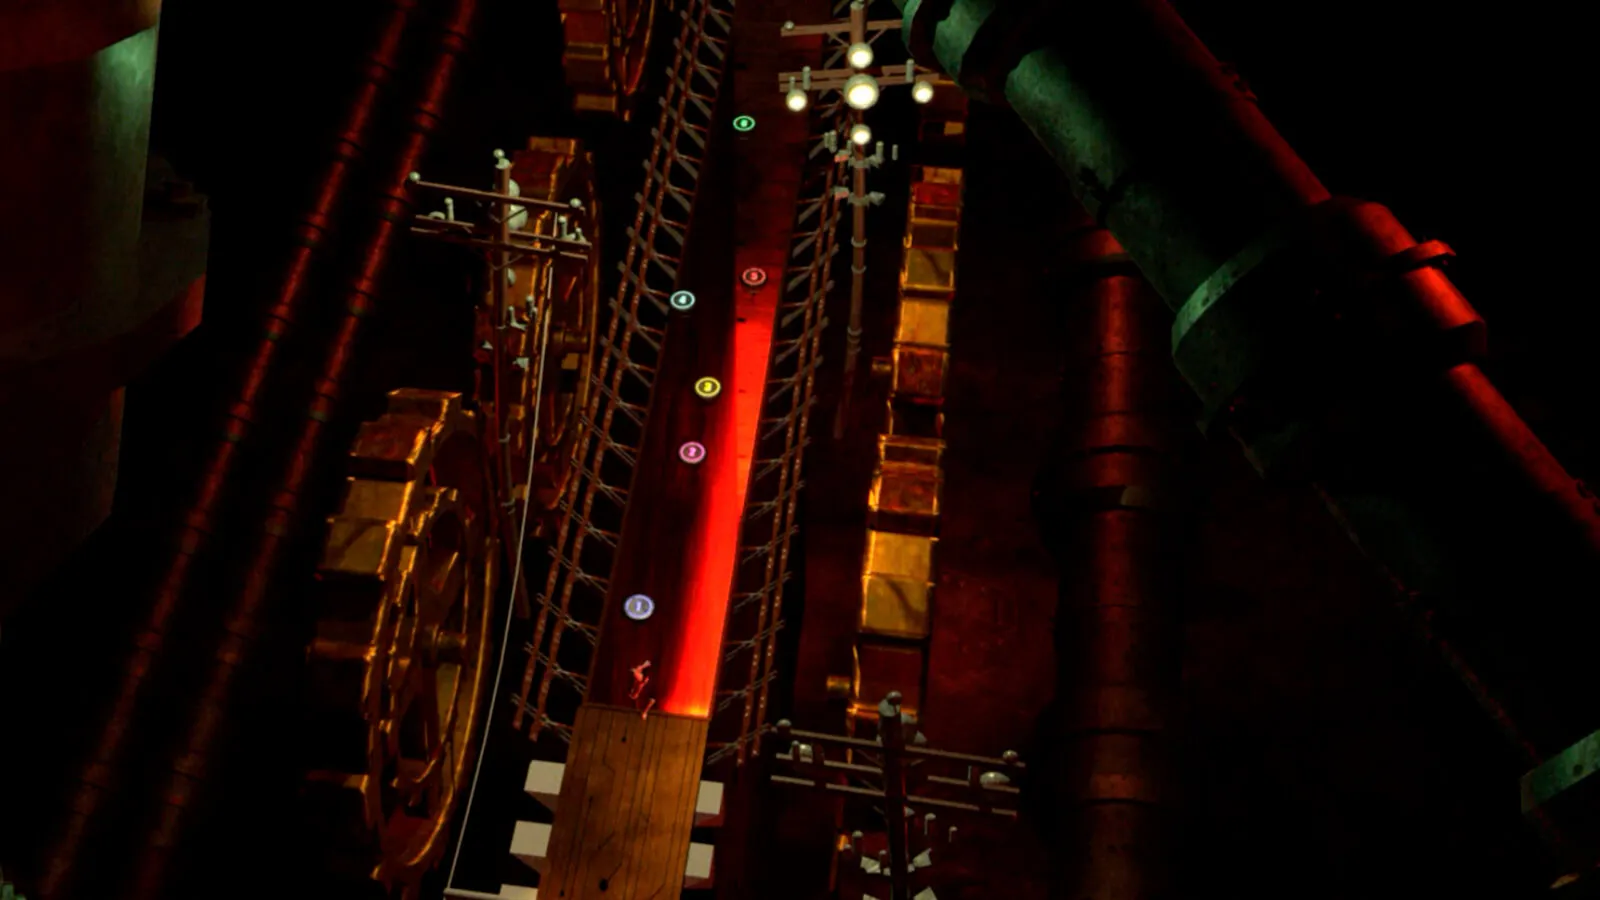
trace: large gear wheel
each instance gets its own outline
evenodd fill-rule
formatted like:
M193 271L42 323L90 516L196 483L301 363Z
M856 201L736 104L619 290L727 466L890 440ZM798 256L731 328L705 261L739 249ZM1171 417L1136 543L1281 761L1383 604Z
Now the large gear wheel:
M499 377L500 397L487 397L489 405L505 403L509 495L503 500L531 498L530 525L537 536L553 521L552 513L575 469L572 458L591 384L589 373L594 354L600 298L599 213L590 156L578 141L571 139L532 138L528 149L512 155L511 177L518 195L564 204L572 210L564 225L555 220L564 215L547 208L524 209L512 221L523 233L581 235L592 243L586 254L570 256L526 256L511 265L510 300L532 310L520 328L493 330L491 317L480 318L480 334L484 341L502 340ZM535 431L528 425L537 408L539 420L532 483L525 488L529 447ZM482 360L493 365L492 354Z
M418 897L422 878L444 854L482 727L486 675L494 653L490 631L500 561L492 493L476 414L465 409L461 393L401 388L389 394L386 414L362 425L349 459L350 475L340 509L332 518L318 577L320 592L316 634L308 653L314 736L306 788L313 838L329 853L331 874L352 880L350 896Z
M626 121L630 115L650 46L657 0L559 0L565 43L562 60L568 86L573 90L573 107L578 112L614 115Z

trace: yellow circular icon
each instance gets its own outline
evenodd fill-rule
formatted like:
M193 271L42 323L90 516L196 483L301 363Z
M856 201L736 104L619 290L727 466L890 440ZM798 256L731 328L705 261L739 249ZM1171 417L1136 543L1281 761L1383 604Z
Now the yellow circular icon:
M694 389L696 394L703 399L712 399L718 396L723 388L718 379L709 376L700 378L695 382Z

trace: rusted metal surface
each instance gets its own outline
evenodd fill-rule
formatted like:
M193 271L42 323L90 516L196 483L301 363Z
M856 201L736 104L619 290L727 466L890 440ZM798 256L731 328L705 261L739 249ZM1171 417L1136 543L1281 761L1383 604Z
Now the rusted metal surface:
M1178 602L1182 531L1176 511L1178 467L1173 453L1176 421L1161 302L1134 270L1114 238L1085 218L1063 250L1074 266L1064 276L1076 285L1068 299L1067 326L1071 334L1065 388L1069 410L1064 441L1042 476L1037 512L1058 560L1061 588L1055 617L1058 719L1050 724L1060 746L1055 779L1061 824L1055 841L1059 897L1132 900L1169 897L1172 873L1173 707L1179 686L1182 632Z

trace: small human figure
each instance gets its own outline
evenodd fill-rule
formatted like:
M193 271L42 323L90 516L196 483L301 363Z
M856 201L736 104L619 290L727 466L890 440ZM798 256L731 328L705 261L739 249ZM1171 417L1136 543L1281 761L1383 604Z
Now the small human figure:
M630 670L634 681L634 685L630 693L630 699L637 701L645 687L649 684L650 678L647 672L651 665L651 661L647 660Z
M634 681L634 685L629 695L638 709L641 695L651 679L647 672L651 665L651 661L647 660L630 670ZM647 698L641 712L641 719L647 718L648 713L655 703L655 698Z

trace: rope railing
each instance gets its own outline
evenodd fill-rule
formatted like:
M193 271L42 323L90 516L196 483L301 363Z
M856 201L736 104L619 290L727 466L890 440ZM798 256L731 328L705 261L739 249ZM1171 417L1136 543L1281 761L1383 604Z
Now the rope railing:
M589 542L587 537L613 535L619 527L643 430L643 410L647 409L678 271L727 52L734 0L689 0L679 12L683 24L674 43L676 53L659 106L661 110L636 207L608 325L590 373L592 388L574 451L575 476L560 503L560 519L551 546L552 562L537 607L512 723L535 740L547 728L565 741L571 731L551 715L550 694L558 684L575 693L574 708L585 685L615 553L614 541ZM589 639L574 643L562 639L573 629ZM601 517L619 523L615 529L594 524Z

